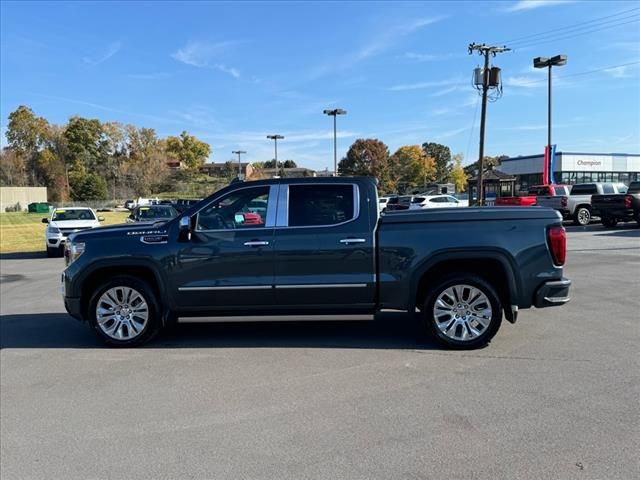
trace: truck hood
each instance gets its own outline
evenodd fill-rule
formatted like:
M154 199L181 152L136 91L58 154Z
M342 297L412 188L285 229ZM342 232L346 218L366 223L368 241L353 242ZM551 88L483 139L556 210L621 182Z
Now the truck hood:
M137 223L119 224L99 227L75 233L70 236L70 241L81 241L90 240L93 238L111 236L126 236L148 234L154 234L167 233L166 222L135 222Z
M96 220L63 220L61 221L51 221L48 225L58 228L67 229L98 227L100 223Z

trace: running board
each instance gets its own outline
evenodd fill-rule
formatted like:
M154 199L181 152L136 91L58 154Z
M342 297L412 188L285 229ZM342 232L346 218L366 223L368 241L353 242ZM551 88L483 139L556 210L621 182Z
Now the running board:
M222 323L226 322L233 323L264 322L278 322L319 321L370 321L375 319L374 315L361 315L281 315L229 316L184 317L178 317L178 323Z

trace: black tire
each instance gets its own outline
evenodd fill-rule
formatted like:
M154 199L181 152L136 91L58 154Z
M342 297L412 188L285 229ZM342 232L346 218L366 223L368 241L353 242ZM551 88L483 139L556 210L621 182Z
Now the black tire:
M616 226L618 222L616 218L610 217L603 217L602 216L601 221L604 227L611 228Z
M47 247L46 248L46 253L48 258L50 258L57 257L59 254L59 250L54 248L54 249Z
M436 284L432 286L427 294L422 312L428 333L440 344L451 349L473 349L486 346L496 334L502 322L502 308L500 299L495 289L483 278L471 273L455 273L444 277ZM467 340L458 340L444 333L438 326L434 312L434 306L439 296L444 293L447 289L456 285L461 286L470 286L480 291L486 297L491 308L491 317L488 325L480 331L479 335ZM470 332L469 327L455 325L456 330L461 332L465 328ZM468 290L462 294L470 294ZM479 325L475 324L476 330ZM473 299L467 298L470 302Z
M586 226L590 223L591 219L591 210L586 207L578 207L574 214L574 224L582 226Z
M97 287L92 295L89 303L88 318L90 324L97 336L108 345L114 347L133 347L142 345L152 339L159 332L161 325L161 311L156 294L151 286L145 281L133 276L123 275L111 279L101 284ZM148 319L141 332L131 339L121 340L109 336L98 324L96 312L97 305L99 300L104 293L115 287L127 287L136 290L144 299L148 307Z

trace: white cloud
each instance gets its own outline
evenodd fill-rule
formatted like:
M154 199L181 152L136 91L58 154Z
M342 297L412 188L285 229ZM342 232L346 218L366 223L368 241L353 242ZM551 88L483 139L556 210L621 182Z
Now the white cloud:
M83 62L87 64L95 66L101 64L115 55L121 50L124 44L121 40L110 44L109 44L106 50L97 56L92 57L86 56L82 58Z
M406 52L404 55L405 58L419 62L425 62L435 60L439 58L441 58L437 55L431 54L418 53L410 52Z
M543 7L560 5L562 4L575 3L576 0L521 0L516 2L512 5L506 8L505 11L510 12L517 12L531 10Z
M604 70L604 71L612 77L617 79L624 78L628 78L633 76L628 72L628 67L626 66L620 66L618 67L611 68Z
M444 80L419 82L407 84L400 84L389 87L387 90L392 91L405 91L410 90L423 89L446 86L447 87L457 87L463 85L463 81L461 77L456 77L456 78Z
M237 68L221 63L214 63L213 60L219 57L226 52L233 42L227 41L211 43L192 41L182 48L171 54L171 57L180 62L192 66L202 68L212 68L229 75L237 79L240 78L240 73Z

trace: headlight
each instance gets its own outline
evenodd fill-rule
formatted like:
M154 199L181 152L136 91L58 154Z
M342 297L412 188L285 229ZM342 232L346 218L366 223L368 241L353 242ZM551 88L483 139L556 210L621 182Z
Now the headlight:
M58 227L49 225L48 228L49 233L55 234L59 234L60 233L60 229Z
M67 266L74 262L85 250L85 242L67 242L65 246L65 258Z

